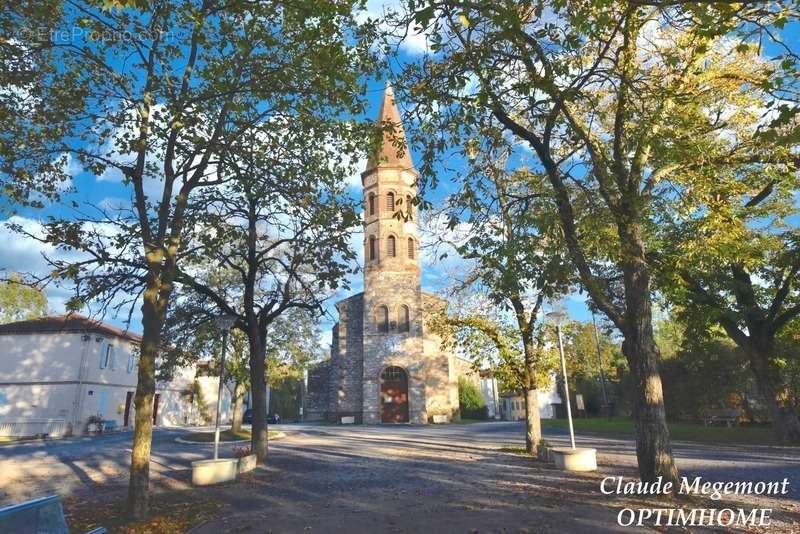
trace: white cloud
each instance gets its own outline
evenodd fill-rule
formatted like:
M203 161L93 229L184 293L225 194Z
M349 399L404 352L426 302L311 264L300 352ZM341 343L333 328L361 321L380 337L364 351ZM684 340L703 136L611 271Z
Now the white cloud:
M428 30L422 31L417 31L413 28L408 28L408 34L402 37L398 36L392 43L398 45L400 49L410 54L419 55L428 51ZM385 21L385 17L389 12L402 13L405 9L405 4L399 0L368 0L366 7L366 11L361 14L362 17L367 17L381 21ZM382 22L383 29L390 33L391 28L384 22Z
M0 223L0 242L4 243L4 253L0 258L0 277L15 272L39 277L46 276L51 270L46 259L70 261L74 261L80 257L76 252L60 250L52 245L41 242L33 238L14 232L9 225L19 225L23 231L38 237L44 236L43 225L39 221L19 216L14 216ZM70 286L58 286L51 284L46 289L50 310L59 313L63 312L66 300L73 294Z

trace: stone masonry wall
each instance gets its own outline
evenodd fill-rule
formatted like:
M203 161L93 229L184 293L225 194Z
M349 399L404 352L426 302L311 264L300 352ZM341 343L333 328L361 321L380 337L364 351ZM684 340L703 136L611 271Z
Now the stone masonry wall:
M337 303L337 307L339 315L338 330L334 335L334 340L337 347L336 354L334 378L332 385L331 412L329 419L339 421L341 417L354 416L357 422L361 423L362 409L362 382L364 358L363 353L363 294L358 294Z
M328 419L329 403L329 385L330 387L329 373L331 364L331 360L326 360L309 369L308 374L308 384L305 396L304 421L322 421Z

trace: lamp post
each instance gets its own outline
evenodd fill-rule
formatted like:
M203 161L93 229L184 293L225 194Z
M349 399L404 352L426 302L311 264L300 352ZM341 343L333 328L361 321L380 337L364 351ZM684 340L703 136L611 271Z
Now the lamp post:
M220 424L222 401L224 382L224 370L228 332L236 321L236 317L231 315L223 314L215 319L216 324L222 333L222 341L220 365L218 395L216 409L215 434L214 441L214 460L218 460L219 444Z
M559 311L554 311L545 315L554 320L556 327L562 374L564 386L564 390L570 438L571 448L575 450L575 441L573 424L571 410L566 367L563 345L561 327L562 322L566 317L566 313Z

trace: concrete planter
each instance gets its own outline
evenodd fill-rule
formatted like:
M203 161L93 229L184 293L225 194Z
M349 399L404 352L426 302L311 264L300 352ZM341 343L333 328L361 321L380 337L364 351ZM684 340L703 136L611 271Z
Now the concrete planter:
M557 468L568 471L593 471L597 469L596 456L596 449L586 448L578 448L574 449L568 448L553 448L551 452Z
M355 422L355 417L353 416L344 416L346 417L341 417L341 424L354 424Z
M235 458L225 458L227 459L209 460L203 460L192 462L192 483L195 485L209 485L232 481L236 479L239 460Z
M432 422L435 424L445 424L449 422L449 418L447 415L441 414L437 414L432 416Z
M257 468L257 457L255 454L251 454L246 456L238 458L237 473L240 474L252 471Z

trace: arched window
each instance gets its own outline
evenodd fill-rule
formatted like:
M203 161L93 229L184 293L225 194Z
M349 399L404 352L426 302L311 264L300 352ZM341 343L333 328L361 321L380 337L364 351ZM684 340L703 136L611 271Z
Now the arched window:
M377 259L377 255L376 240L375 236L369 236L368 255L368 260L372 261L373 260Z
M377 309L376 316L376 323L378 332L384 333L388 333L389 327L388 308L385 306L381 306Z
M414 259L415 257L415 244L413 238L408 238L407 250L409 259Z
M388 257L395 257L396 255L396 240L394 236L389 236L387 240L387 251Z
M387 200L386 204L387 210L392 211L394 211L395 207L395 195L392 191L387 194Z
M410 312L408 306L402 305L400 309L399 326L399 331L404 332L410 332Z
M371 216L375 215L375 195L374 193L370 193L368 197L368 214Z
M384 369L380 375L382 380L387 381L391 381L406 380L406 374L405 370L399 367L395 366L391 366Z
M412 199L411 195L406 195L406 212L410 219L411 218L413 205L412 204Z

